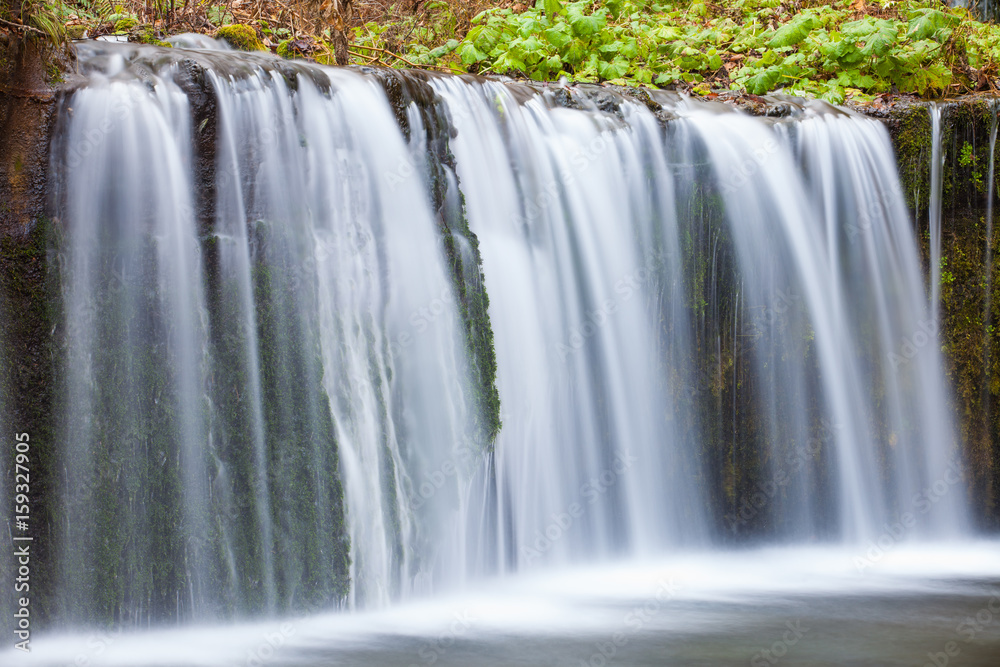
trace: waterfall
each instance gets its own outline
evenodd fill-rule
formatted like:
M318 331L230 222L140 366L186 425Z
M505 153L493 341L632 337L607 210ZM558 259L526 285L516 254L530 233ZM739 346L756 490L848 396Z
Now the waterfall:
M949 0L948 5L955 7L964 7L969 9L983 21L996 21L998 17L998 8L996 3L991 0Z
M154 615L181 618L343 604L384 604L427 575L418 544L440 545L449 524L448 487L421 513L442 515L417 525L408 489L459 447L468 447L471 428L466 396L467 369L455 297L422 178L386 180L408 149L384 97L363 78L343 71L294 72L288 80L277 69L216 67L205 70L214 113L192 128L190 102L180 88L184 63L161 66L95 48L84 57L91 82L66 100L56 150L65 332L63 464L67 494L60 576L66 612L98 605L137 624ZM214 146L194 157L191 148L206 131L215 134ZM195 188L193 169L206 165L212 181ZM95 591L100 572L122 587ZM173 600L149 597L163 589L176 591ZM456 489L462 478L450 474L447 482Z
M702 512L704 489L691 482L705 475L706 424L691 419L690 397L706 394L684 362L691 354L691 312L700 306L678 308L697 286L679 242L707 221L684 200L691 189L710 181L709 191L696 193L696 206L720 209L719 231L737 257L732 280L735 340L753 359L753 401L761 416L760 447L769 470L760 490L774 497L764 510L789 538L871 539L919 502L914 500L946 470L955 442L941 385L936 320L925 304L917 252L886 134L876 123L812 104L792 122L777 126L708 106L679 104L665 136L644 106L623 102L620 116L546 108L541 97L520 104L507 87L442 79L438 85L449 104L458 134L453 144L473 229L481 240L498 349L500 394L507 415L497 448L503 520L523 564L545 554L555 560L622 549L628 553L700 542L713 531ZM919 531L926 536L956 530L964 498L952 492L929 512ZM601 484L601 472L629 449L636 467ZM572 528L560 527L558 519L575 503L587 509ZM815 496L824 483L834 486L835 512ZM595 509L586 508L595 488L608 498ZM822 480L817 459L825 459L831 480ZM699 162L707 167L694 179L688 174ZM547 531L567 536L550 546ZM724 421L725 409L707 419ZM887 459L888 477L878 471Z
M388 604L499 574L750 542L865 544L904 524L906 540L946 539L967 533L966 501L940 353L936 271L926 287L887 132L880 123L819 103L786 103L782 118L755 118L720 105L655 92L647 105L598 87L533 86L467 78L328 68L254 54L95 43L76 47L86 83L62 99L52 145L53 279L58 288L56 458L62 496L56 508L58 614L68 625L107 620L133 625ZM940 258L940 110L933 106L936 177L932 178L932 272Z
M929 111L931 122L931 138L932 138L928 219L930 246L930 272L929 276L931 309L935 319L938 320L940 305L941 242L943 172L945 157L942 145L942 134L941 121L942 107L937 104L930 104Z

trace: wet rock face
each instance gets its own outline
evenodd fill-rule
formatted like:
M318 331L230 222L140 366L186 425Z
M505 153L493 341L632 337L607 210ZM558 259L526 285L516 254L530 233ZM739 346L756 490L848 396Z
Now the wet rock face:
M51 442L50 419L54 381L50 349L53 302L48 291L47 236L51 227L45 219L49 157L49 140L57 96L51 81L73 66L68 54L45 52L32 43L0 40L0 354L5 358L0 367L0 437L7 443L15 430L27 433L40 446L32 449L32 493L35 498L57 497L48 474L51 450L42 444ZM37 594L44 600L53 577L48 566L51 543L45 527L51 522L50 505L36 501L31 509L38 542L34 551L39 579ZM0 451L0 468L13 469L12 451ZM40 602L36 616L43 624L53 610ZM12 566L0 559L0 567Z
M48 139L55 94L49 83L42 51L31 42L0 42L0 236L25 236L30 230L32 221L44 211L45 197L45 175L48 163Z

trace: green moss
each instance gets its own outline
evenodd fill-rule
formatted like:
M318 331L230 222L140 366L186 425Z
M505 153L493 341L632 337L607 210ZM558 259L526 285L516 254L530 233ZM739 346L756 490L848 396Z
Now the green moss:
M58 84L63 82L64 80L62 71L56 62L50 60L46 62L46 71L48 78L50 84Z
M29 433L32 444L32 516L38 531L35 538L38 549L32 561L32 569L39 574L39 588L32 586L38 621L44 625L54 614L53 604L55 572L52 549L51 526L57 523L58 502L61 494L56 481L52 426L53 396L57 380L53 367L52 333L58 301L51 290L48 245L53 226L49 219L39 218L25 236L0 236L0 301L4 315L16 313L16 317L5 317L0 323L0 336L8 364L6 378L0 378L0 388L5 394L3 401L8 421L0 427ZM7 452L0 452L0 464L5 464Z
M893 112L887 124L892 135L903 191L908 207L919 215L921 210L926 211L926 203L930 182L931 120L925 104L909 106Z
M266 50L265 46L258 37L256 32L251 26L236 24L220 27L215 34L215 38L224 40L230 44L235 49L246 51L257 51Z
M139 21L134 17L129 16L120 19L116 21L113 28L116 34L125 34L139 25Z
M160 40L155 31L151 26L145 26L137 33L133 33L133 41L163 47L171 47L171 45L167 42Z

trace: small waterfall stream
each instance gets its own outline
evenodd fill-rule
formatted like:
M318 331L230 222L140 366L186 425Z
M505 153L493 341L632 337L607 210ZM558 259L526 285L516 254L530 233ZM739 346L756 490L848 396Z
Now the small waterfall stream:
M53 268L58 297L58 432L57 618L68 627L108 622L134 626L385 605L467 586L493 576L752 543L862 545L878 540L937 541L969 535L965 490L953 472L961 465L937 341L941 179L940 107L934 106L930 290L926 283L887 133L880 123L819 103L789 103L782 118L754 118L725 106L656 92L649 106L596 87L532 86L470 78L336 69L254 55L91 42L77 47L85 84L62 99L52 147ZM495 350L499 414L490 415L491 359Z
M945 156L942 144L941 118L942 108L939 104L930 104L929 111L931 122L931 138L932 138L928 221L930 244L930 270L929 277L930 305L935 321L938 320L940 304L941 250L941 235L943 172Z

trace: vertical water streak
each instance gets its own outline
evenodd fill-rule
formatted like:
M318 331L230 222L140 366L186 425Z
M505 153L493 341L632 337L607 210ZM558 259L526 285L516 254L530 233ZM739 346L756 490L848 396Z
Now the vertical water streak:
M932 144L931 148L930 191L928 214L930 258L929 276L930 288L929 302L931 306L931 313L935 322L940 322L940 282L942 203L943 173L945 157L942 144L942 132L941 125L942 105L931 103L928 108L931 121L931 132Z
M415 590L425 590L455 573L440 564L450 516L460 513L463 466L455 459L470 450L470 413L464 395L468 374L453 288L449 281L426 192L417 170L398 171L413 160L385 101L370 84L352 74L329 70L299 75L292 93L278 72L262 72L235 80L218 82L221 123L244 147L232 170L243 194L231 199L237 226L248 220L255 229L249 252L257 276L256 299L270 302L284 323L297 322L296 331L260 330L278 357L312 365L322 370L323 411L329 415L338 447L351 549L349 605L381 605ZM319 525L292 541L333 539L337 527ZM312 470L325 470L323 442L307 438L314 450ZM287 419L294 413L280 404L270 421ZM281 365L271 381L287 381ZM315 521L330 513L321 507Z

